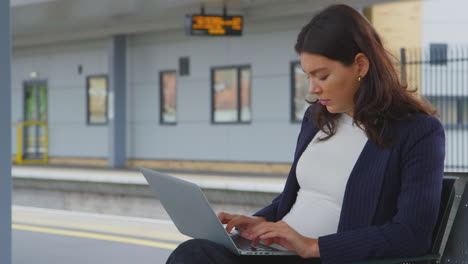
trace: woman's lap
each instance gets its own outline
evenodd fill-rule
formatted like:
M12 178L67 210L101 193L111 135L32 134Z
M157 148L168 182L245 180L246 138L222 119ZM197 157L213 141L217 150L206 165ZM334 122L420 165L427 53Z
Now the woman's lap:
M238 263L247 264L281 264L285 263L290 264L318 264L321 262L317 259L305 259L295 256L239 256L232 253L222 246L210 241L202 239L192 239L183 243L176 249L172 253L165 264L240 264Z

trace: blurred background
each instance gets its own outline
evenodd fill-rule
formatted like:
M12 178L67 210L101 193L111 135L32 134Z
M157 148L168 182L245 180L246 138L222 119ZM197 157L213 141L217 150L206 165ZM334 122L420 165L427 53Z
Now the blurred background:
M12 0L13 45L12 66L13 141L12 153L17 164L47 157L47 164L131 168L143 165L155 168L187 170L272 173L287 174L302 117L307 105L304 99L308 87L293 48L298 32L314 13L335 1L267 1L261 0L201 1L86 0L18 1ZM346 2L361 11L376 28L383 38L388 51L394 55L404 81L424 95L437 107L448 134L446 167L450 170L467 171L468 147L466 132L468 121L467 59L468 36L465 32L468 21L463 11L468 3L462 0L430 1L373 1L355 0ZM206 14L242 15L241 36L185 34L184 21L186 14L201 14L201 2ZM42 122L39 126L28 121ZM22 136L17 130L22 126Z
M319 9L340 1L291 0L11 0L12 45L11 72L12 136L11 147L13 183L14 263L25 263L44 254L51 245L45 242L38 247L37 241L51 241L52 233L40 228L55 228L63 237L54 237L53 245L73 244L63 232L82 231L117 235L166 244L151 244L159 250L142 253L136 249L131 254L123 249L106 244L99 253L81 254L90 258L75 258L76 263L96 263L111 259L115 263L127 263L126 258L113 255L119 253L138 263L133 256L144 255L141 263L163 263L173 247L187 238L179 235L136 167L142 166L163 171L199 184L216 211L227 211L249 214L264 206L281 191L292 160L303 114L308 105L305 101L308 84L293 48L299 31ZM447 136L445 172L464 180L468 172L468 23L466 0L351 0L343 2L360 11L379 32L387 49L393 56L402 81L430 101L437 108ZM67 249L38 259L48 263L69 262L74 250ZM120 215L120 220L102 220L103 215ZM167 234L156 233L146 237L151 230L173 230ZM89 215L72 215L72 211L85 212ZM114 221L116 229L105 229ZM87 243L91 249L101 248Z

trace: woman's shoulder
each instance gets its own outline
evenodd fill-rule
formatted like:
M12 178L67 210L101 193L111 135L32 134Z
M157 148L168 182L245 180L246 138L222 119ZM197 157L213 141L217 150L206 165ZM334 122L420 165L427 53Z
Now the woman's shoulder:
M401 121L397 121L396 123L399 128L404 130L415 129L432 129L443 128L442 124L439 119L433 116L425 114L419 113L411 113L406 119Z
M407 119L395 122L394 127L395 131L400 139L404 142L412 141L417 140L432 133L444 133L444 129L442 124L439 119L433 116L425 114L418 113L414 113L409 115Z

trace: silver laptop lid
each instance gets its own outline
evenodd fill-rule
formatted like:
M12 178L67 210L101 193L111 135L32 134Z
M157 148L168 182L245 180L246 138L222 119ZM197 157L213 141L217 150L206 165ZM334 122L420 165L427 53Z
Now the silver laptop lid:
M164 174L156 171L144 168L139 168L148 182L151 188L159 199L170 217L180 232L190 237L197 238L207 239L223 245L235 253L238 253L238 250L209 204L201 189L196 184L173 177Z

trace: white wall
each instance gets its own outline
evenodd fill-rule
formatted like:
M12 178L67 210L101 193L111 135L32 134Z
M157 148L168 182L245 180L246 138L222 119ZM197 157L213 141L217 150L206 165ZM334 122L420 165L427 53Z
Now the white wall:
M464 0L428 0L423 1L422 16L423 23L422 36L422 46L424 50L423 59L427 61L430 59L429 52L429 47L431 43L440 43L448 45L447 56L448 60L464 58L463 62L453 62L446 65L434 65L426 64L421 67L422 77L423 93L444 96L468 96L468 83L465 77L468 73L468 17L465 12L468 8L468 1ZM423 86L428 86L425 91Z
M468 17L465 12L468 8L468 1L464 0L425 0L423 3L422 15L423 23L423 30L422 35L423 43L424 47L430 43L468 44L468 36L467 32L468 26Z
M160 159L243 161L279 162L291 162L300 125L290 123L290 61L299 59L293 50L297 34L305 19L296 19L282 20L278 27L274 24L248 25L249 30L240 38L187 37L181 32L161 34L144 34L133 36L129 42L129 103L129 158ZM211 104L210 68L215 66L240 65L251 64L252 76L252 90L251 94L252 124L211 124L210 118ZM159 125L159 71L177 68L178 58L182 56L190 56L190 77L178 76L177 113L178 122L176 126ZM281 28L275 32L268 31L272 28Z
M159 159L233 161L291 162L300 124L290 122L290 62L299 59L293 49L299 29L309 18L284 18L279 22L265 21L248 25L243 37L188 37L181 31L130 35L128 39L127 118L127 154L129 159ZM22 82L28 79L29 73L34 71L39 73L39 79L48 80L49 111L48 116L50 157L75 157L106 158L108 154L108 126L90 126L86 124L86 75L107 73L108 39L13 49L13 120L21 120L23 115ZM211 66L240 65L250 64L252 72L252 88L251 92L252 118L251 124L212 125L210 119L211 99L210 70ZM180 56L190 56L190 76L178 77L177 112L178 123L174 126L159 125L159 70L177 69ZM76 70L80 63L83 67L83 74L79 75Z
M49 137L49 156L79 157L106 157L108 153L107 126L87 126L86 121L86 75L107 73L107 44L106 40L95 41L77 42L66 44L30 47L26 48L14 48L12 57L13 121L17 122L23 120L23 80L30 80L29 72L39 72L39 80L46 80L48 85L48 115ZM79 76L77 68L80 63L83 67L83 73ZM16 153L16 139L13 139L13 152Z

